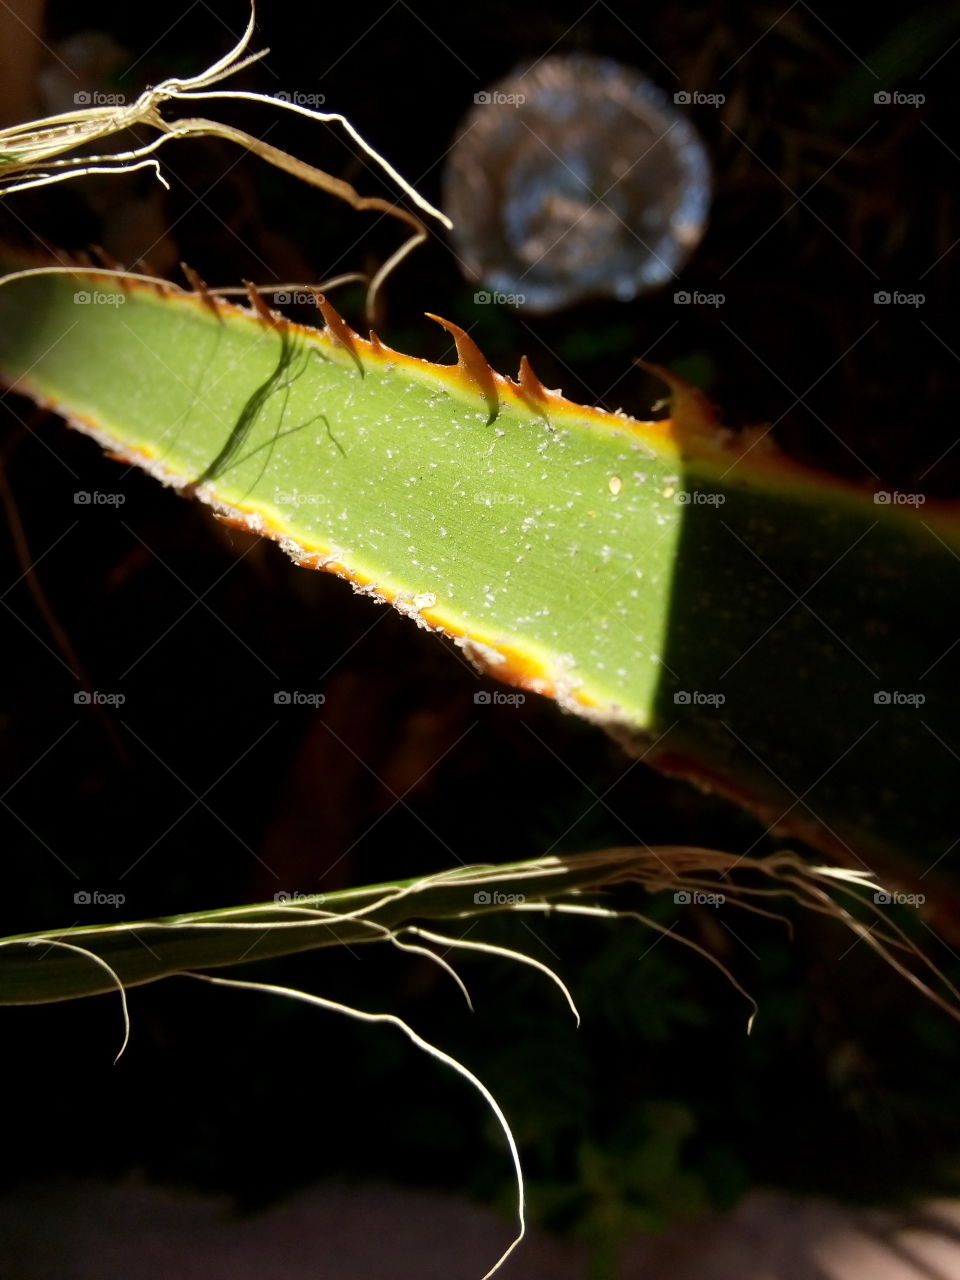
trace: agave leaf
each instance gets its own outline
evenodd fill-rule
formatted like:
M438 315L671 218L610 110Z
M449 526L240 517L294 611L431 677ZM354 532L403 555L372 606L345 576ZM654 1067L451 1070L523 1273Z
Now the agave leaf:
M322 298L323 330L292 325L254 299L251 308L106 271L63 269L9 280L0 290L0 376L125 458L248 529L275 538L301 565L332 571L426 627L454 636L480 668L609 728L652 764L738 799L771 825L857 865L890 859L924 873L956 840L952 795L959 759L955 624L947 606L960 587L960 522L955 511L913 495L875 495L780 458L755 435L736 439L719 429L700 396L677 382L671 419L650 423L574 404L543 388L524 360L516 381L493 372L465 332L444 320L458 347L456 365L434 365L357 336Z

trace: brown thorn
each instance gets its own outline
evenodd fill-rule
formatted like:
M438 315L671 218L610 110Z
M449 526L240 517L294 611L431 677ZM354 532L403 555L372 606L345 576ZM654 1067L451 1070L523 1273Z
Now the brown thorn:
M549 418L547 410L550 394L533 371L527 358L524 354L521 358L517 382L519 393L524 402L542 417L550 429L554 430Z
M677 374L665 367L636 357L633 363L651 373L665 383L670 389L671 420L680 436L716 436L719 431L719 425L712 405L702 391Z
M424 313L445 328L454 338L458 356L458 368L468 384L481 395L489 410L488 426L495 421L499 412L499 396L496 384L496 375L474 342L461 327L432 313Z
M286 324L285 320L275 315L266 304L254 284L246 280L241 281L245 288L253 310L257 313L259 317L272 327L280 327Z
M371 329L369 333L369 345L375 353L384 358L389 358L397 355L398 353L383 342L375 331Z
M216 300L206 284L196 271L185 262L181 262L180 265L184 275L190 284L194 292L201 297L205 306L216 316L218 320L222 320Z
M149 277L157 277L157 272L153 264L146 257L140 257L133 265L131 270ZM169 288L168 283L159 277L152 280L138 282L145 288L150 289L161 297L167 293Z
M110 255L100 244L91 244L89 248L94 260L102 266L113 271L123 272L125 269L121 263Z
M323 317L326 326L333 340L347 351L356 365L361 377L365 377L365 373L356 344L358 337L323 294L315 290L311 290Z

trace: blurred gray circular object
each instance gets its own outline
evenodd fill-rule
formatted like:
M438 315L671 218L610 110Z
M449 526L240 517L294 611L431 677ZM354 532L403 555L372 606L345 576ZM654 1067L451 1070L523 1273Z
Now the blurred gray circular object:
M710 168L706 151L694 128L657 86L631 69L607 58L576 55L546 58L503 79L476 98L451 151L445 171L443 205L455 226L450 238L466 275L496 293L516 296L519 305L541 312L556 310L588 297L611 296L625 302L672 279L702 238L710 202Z

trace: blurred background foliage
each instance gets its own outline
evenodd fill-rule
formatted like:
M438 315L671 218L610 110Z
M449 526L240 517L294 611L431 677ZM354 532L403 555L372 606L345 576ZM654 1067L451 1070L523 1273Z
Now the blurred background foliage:
M119 466L31 404L8 395L2 405L4 504L12 536L4 545L0 741L4 775L2 933L90 922L72 898L80 887L124 893L130 918L370 882L472 862L640 842L774 850L778 843L730 807L628 761L603 735L532 695L521 708L475 705L479 681L457 650L323 575L296 570L277 549L216 525L208 513ZM425 309L466 325L497 369L512 373L525 352L544 382L577 399L646 416L662 389L630 362L636 354L674 367L703 386L734 427L770 421L783 448L828 470L945 496L957 493L955 304L958 262L955 5L831 7L706 4L480 6L467 12L433 2L312 8L277 0L261 4L255 46L273 50L243 81L264 92L321 93L430 199L438 199L442 160L475 93L529 57L581 50L618 57L666 88L725 94L723 107L692 110L715 164L711 227L678 287L726 295L723 307L676 307L670 289L626 305L603 301L544 317L478 305L440 237L408 260L384 290L377 329L396 348L442 360L453 353ZM627 897L627 902L710 949L761 1002L749 1039L744 1000L700 957L636 923L486 918L470 935L528 948L567 978L585 1018L579 1030L543 978L487 957L460 960L478 1009L470 1016L448 979L416 958L373 948L285 960L259 972L363 1007L393 1010L469 1064L501 1100L521 1143L536 1217L608 1249L611 1241L764 1183L864 1200L960 1189L956 1028L833 924L797 917L794 938L771 920ZM118 1174L131 1169L262 1204L308 1181L339 1176L460 1187L510 1208L509 1170L499 1137L463 1084L422 1060L390 1030L359 1027L293 1004L174 981L132 993L133 1042L118 1067L109 1068L120 1020L115 1000L4 1012L6 1093L16 1109L2 1179L58 1170ZM398 242L396 226L360 215L216 141L167 149L168 194L144 174L24 194L0 208L2 240L82 251L98 243L129 264L142 255L163 273L185 259L213 285L304 279L376 266ZM243 2L155 7L58 0L48 6L46 41L63 55L79 31L108 35L99 87L124 92L208 65L243 28ZM332 130L240 103L217 112L374 195L389 191ZM96 688L126 695L119 713L90 714L74 705L73 661L50 621L51 609ZM274 705L279 689L323 691L321 710ZM74 505L78 489L124 493L121 509ZM924 293L922 309L875 306L881 289ZM923 92L922 108L874 105L877 90ZM936 962L960 970L951 945L914 925ZM359 327L362 293L345 290L337 305ZM65 92L50 61L46 103Z

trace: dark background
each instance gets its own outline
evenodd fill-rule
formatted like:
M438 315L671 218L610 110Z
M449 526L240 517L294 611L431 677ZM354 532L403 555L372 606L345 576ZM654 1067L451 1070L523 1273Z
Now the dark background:
M601 734L531 694L521 708L475 706L480 682L455 649L327 576L295 569L276 548L219 527L206 512L118 465L29 402L3 400L4 544L0 740L3 762L2 933L96 922L72 899L80 887L123 893L129 919L407 876L455 865L633 843L778 848L746 817L628 760ZM955 90L960 19L954 5L842 7L653 4L618 14L611 6L299 6L262 3L253 47L272 51L238 83L265 92L322 92L426 197L438 202L443 157L475 92L544 51L604 53L646 73L665 89L725 93L723 107L692 110L716 170L712 223L678 287L726 295L722 308L677 308L670 289L626 305L599 301L544 318L478 306L441 234L406 262L384 288L377 328L393 347L442 360L452 352L425 310L466 325L496 368L511 373L526 352L543 382L579 400L646 416L662 389L630 362L636 354L679 369L705 389L732 427L768 422L788 453L866 482L954 497L960 476L955 419L957 240ZM486 921L470 935L525 946L562 972L586 1016L579 1032L542 978L487 958L461 962L479 1011L471 1017L443 974L396 951L329 952L259 967L256 975L401 1016L473 1067L498 1096L521 1141L535 1218L595 1240L769 1183L869 1200L959 1188L956 1027L838 928L799 916L793 943L776 923L707 909L685 915L680 930L714 952L761 1001L761 1017L747 1039L745 1004L706 962L633 923ZM497 1134L466 1088L392 1034L275 1000L174 980L131 993L133 1042L118 1066L109 1066L121 1031L115 999L3 1012L5 1093L14 1114L1 1177L139 1170L176 1183L229 1190L252 1206L316 1178L358 1177L458 1187L509 1206L509 1167ZM162 271L184 258L212 284L303 279L374 267L399 243L400 227L363 216L219 142L178 143L162 154L172 191L157 198L150 176L48 189L11 200L0 225L8 243L122 250L134 243ZM131 94L171 74L193 74L224 51L246 21L243 4L148 6L51 3L45 39L52 46L83 29L107 32L132 55L98 84ZM336 132L252 104L203 105L374 195L392 193ZM81 666L93 688L124 693L123 708L97 715L74 706ZM323 691L321 711L274 706L276 689ZM78 489L123 492L122 509L75 506ZM924 293L921 309L875 306L881 289ZM923 107L874 105L875 91L923 92ZM362 294L341 291L337 305L360 328ZM950 948L919 927L937 963L955 965ZM664 925L678 922L672 902L643 904Z

